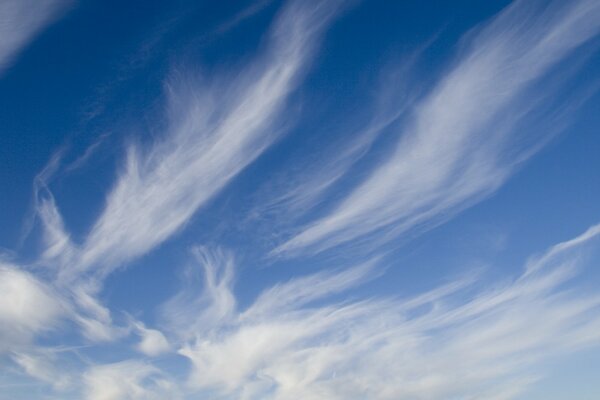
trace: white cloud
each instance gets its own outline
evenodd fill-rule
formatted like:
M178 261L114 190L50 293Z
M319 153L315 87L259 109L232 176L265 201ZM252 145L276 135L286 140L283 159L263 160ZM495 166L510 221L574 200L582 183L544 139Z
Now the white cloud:
M84 374L85 396L86 400L130 400L141 399L145 400L158 399L175 399L179 398L173 384L158 369L151 365L137 360L128 360L123 362L93 366Z
M138 322L134 324L134 326L141 340L136 347L137 350L146 355L152 357L167 353L170 349L170 344L163 334L163 333L158 330L146 328L142 323Z
M107 199L106 206L81 245L72 240L48 186L60 166L61 152L57 152L45 169L37 176L34 184L35 210L43 229L44 250L37 264L56 274L52 282L74 306L73 318L86 338L93 341L113 340L124 335L126 329L114 326L109 311L97 298L104 278L117 267L160 244L188 222L198 208L216 194L242 170L263 152L282 132L274 125L280 119L286 100L297 84L306 66L318 37L340 6L340 2L314 2L308 6L300 2L290 2L282 11L271 29L263 56L236 77L204 85L187 73L174 73L167 85L169 122L163 137L147 148L136 145L130 146L126 163ZM149 350L143 343L141 349Z
M544 262L536 272L527 269L517 279L488 287L478 278L456 281L410 299L383 298L341 303L326 301L330 295L370 278L370 270L363 266L336 273L323 273L295 279L266 290L245 311L230 307L210 324L202 324L196 336L188 335L179 352L190 359L193 366L188 383L197 393L236 399L429 399L472 398L513 399L538 378L536 366L552 357L600 343L600 297L582 290L574 291L572 281L583 246L597 249L599 228L595 226L578 238L553 247L540 257ZM207 271L214 277L222 268L229 269L230 257L221 252L212 252ZM212 299L233 296L230 273L224 278L211 282L205 293L213 293L216 285L222 293ZM192 325L195 314L189 314Z
M81 244L71 238L47 184L60 159L54 159L35 181L35 208L42 225L44 250L30 272L11 264L0 263L0 350L26 374L59 390L78 390L81 382L85 398L92 400L151 399L177 399L188 390L191 398L276 399L512 399L536 379L536 366L553 356L600 343L600 296L587 292L573 282L580 249L598 239L600 225L529 260L519 278L489 287L480 277L457 280L408 299L362 295L357 286L380 276L383 257L357 261L356 266L297 277L264 289L248 307L235 296L235 259L230 251L200 247L193 250L195 261L203 267L203 286L193 268L186 270L186 287L161 307L161 331L134 320L120 328L98 297L103 278L119 266L155 248L182 228L194 214L281 135L277 124L285 113L285 102L298 83L317 37L341 4L337 1L295 1L285 8L270 34L264 56L227 83L202 84L185 74L168 82L170 118L163 136L149 146L132 145L103 211ZM513 128L531 108L520 109L527 88L573 49L597 33L598 4L581 0L548 7L541 16L521 19L524 3L516 4L468 39L472 46L417 108L411 130L402 137L395 152L330 215L315 223L279 249L283 252L310 249L319 251L388 227L393 235L441 214L455 211L497 188L519 163L503 160L518 132ZM135 359L95 366L80 349L72 351L74 363L90 366L77 381L61 372L62 356L35 343L36 338L55 329L62 319L70 319L89 342L115 341L133 332L141 338L134 349L149 357L166 355L153 364ZM358 160L385 121L377 120L367 139L359 138L327 166L327 170L275 203L306 210ZM173 379L157 366L176 352L187 359L192 367L185 382ZM516 149L520 162L530 155L532 147ZM519 111L495 129L504 113ZM1 7L22 7L8 0ZM53 2L42 2L38 12Z
M8 67L18 53L36 34L53 20L70 2L69 0L4 0L0 2L0 75Z
M133 145L129 150L126 164L107 200L106 207L92 229L75 264L81 272L101 262L103 267L96 271L106 274L116 266L146 252L162 242L183 226L202 205L217 193L245 167L255 159L277 138L279 133L274 125L288 96L295 87L309 57L315 40L338 6L337 2L317 2L309 7L293 2L282 13L272 29L267 54L229 85L216 88L204 87L191 79L170 82L168 86L170 97L170 123L164 138L147 150Z
M204 274L204 286L199 285L196 271L190 268L186 270L186 285L179 293L162 306L161 314L169 327L180 339L187 340L195 337L213 326L225 323L231 319L236 307L236 300L231 291L231 287L233 283L233 258L231 254L222 250L210 250L206 248L198 247L193 250L194 257L199 264L203 266Z
M37 349L37 350L25 352L16 352L12 354L13 361L17 364L30 376L36 379L44 382L50 385L56 390L63 390L67 388L71 382L71 377L60 370L56 364L58 360L51 351Z
M17 349L19 346L26 345L38 334L50 331L55 328L60 318L66 316L66 311L59 296L51 289L30 274L13 265L6 264L0 262L0 319L0 352Z
M495 191L518 166L548 140L549 135L523 133L519 125L548 93L531 89L533 85L574 50L598 34L600 11L598 2L586 0L568 2L554 2L547 7L535 7L530 3L520 1L510 6L485 27L466 36L468 46L455 65L414 110L414 116L389 158L384 161L329 214L313 223L276 249L274 253L318 252L375 232L385 240L416 226L458 211Z

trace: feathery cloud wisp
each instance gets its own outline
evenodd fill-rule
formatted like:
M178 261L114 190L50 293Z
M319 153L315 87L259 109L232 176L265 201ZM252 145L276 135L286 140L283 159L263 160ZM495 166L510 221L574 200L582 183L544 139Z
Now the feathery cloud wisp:
M87 238L76 262L79 271L84 271L101 260L103 266L100 272L106 274L120 264L144 253L165 240L183 226L192 216L196 210L216 194L244 168L261 154L280 135L274 125L287 98L296 85L319 35L340 6L340 1L328 2L311 2L311 7L294 1L283 11L271 32L267 54L226 89L220 87L212 98L210 88L197 85L187 80L169 84L171 121L163 139L150 148L145 150L132 146L129 150L126 164L107 200L106 206Z
M3 0L0 4L0 75L9 66L19 52L34 36L57 16L70 2L69 0Z
M548 94L529 89L575 49L597 35L600 30L600 5L596 1L579 0L571 2L555 2L543 9L521 1L510 6L484 28L467 36L469 48L426 98L414 109L414 116L389 159L381 163L367 179L359 185L329 214L313 223L276 249L274 253L318 252L372 233L386 231L390 237L439 216L458 211L496 190L511 174L519 164L536 151L548 138L528 134L518 125L536 106L536 101Z
M117 363L91 366L84 374L85 398L90 400L153 399L175 399L179 398L172 382L168 379L155 367L142 361L130 360Z

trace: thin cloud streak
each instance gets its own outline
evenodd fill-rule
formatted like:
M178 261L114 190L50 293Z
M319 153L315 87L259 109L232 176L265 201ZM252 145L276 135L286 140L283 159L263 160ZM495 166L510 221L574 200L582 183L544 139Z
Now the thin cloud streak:
M506 181L519 165L547 142L548 137L534 137L523 132L520 125L548 93L532 91L531 87L574 50L596 36L600 29L600 6L596 1L580 0L566 3L557 1L545 8L521 1L510 6L485 27L469 34L466 39L470 44L466 52L426 98L415 108L413 120L401 137L393 154L376 168L367 180L360 184L329 214L313 223L274 250L273 254L296 255L302 252L316 253L376 232L388 239L418 225L458 211L492 193Z
M38 33L61 13L71 2L70 0L3 0L0 4L0 76L9 67L16 57L21 49L27 45L37 33Z

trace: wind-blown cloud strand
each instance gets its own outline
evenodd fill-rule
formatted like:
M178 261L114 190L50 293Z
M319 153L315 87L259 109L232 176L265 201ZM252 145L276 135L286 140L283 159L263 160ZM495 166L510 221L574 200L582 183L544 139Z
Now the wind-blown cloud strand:
M467 35L468 49L415 109L413 119L401 136L390 158L383 162L329 214L314 222L275 250L278 254L305 251L319 252L375 232L392 231L393 236L441 215L455 212L493 192L511 175L519 164L533 154L549 137L542 137L524 149L519 143L532 142L519 124L537 105L535 99L549 94L531 87L574 50L596 36L600 30L600 5L594 1L581 0L569 2L555 2L544 8L543 4L517 1L486 26Z
M2 74L11 64L19 52L32 38L63 11L71 1L69 0L3 0L0 4L0 74Z
M266 54L245 73L235 79L230 88L212 88L194 84L192 79L168 83L170 102L170 123L163 139L149 149L130 148L125 166L107 200L106 206L84 243L76 263L79 271L102 265L101 275L110 272L112 268L143 254L169 237L185 224L199 207L214 196L246 166L260 155L281 133L275 126L285 101L296 85L305 67L318 36L340 5L336 2L316 2L310 6L292 3L280 16L272 30ZM226 91L228 96L216 96Z

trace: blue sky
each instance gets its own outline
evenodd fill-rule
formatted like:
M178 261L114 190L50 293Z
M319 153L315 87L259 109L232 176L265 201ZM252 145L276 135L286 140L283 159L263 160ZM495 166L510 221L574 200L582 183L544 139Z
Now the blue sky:
M599 399L600 389L594 371L600 370L600 161L599 70L600 4L595 0L549 1L429 1L339 0L171 1L3 0L0 9L0 399L402 399Z

